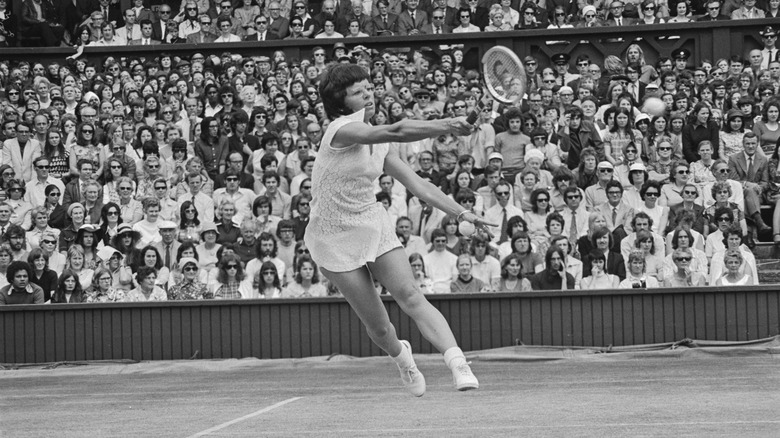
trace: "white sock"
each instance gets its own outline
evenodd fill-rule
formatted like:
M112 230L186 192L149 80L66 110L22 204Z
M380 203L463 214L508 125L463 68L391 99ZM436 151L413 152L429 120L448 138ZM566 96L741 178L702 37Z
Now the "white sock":
M412 355L410 349L406 348L402 343L402 349L398 356L390 356L396 362L399 367L404 368L408 368L414 363Z
M459 347L452 347L445 351L444 356L445 363L448 368L452 369L456 367L466 363L466 359L464 354Z

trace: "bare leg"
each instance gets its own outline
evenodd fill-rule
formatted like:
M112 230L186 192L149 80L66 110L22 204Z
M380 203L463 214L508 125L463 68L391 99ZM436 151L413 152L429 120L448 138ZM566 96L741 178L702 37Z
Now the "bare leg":
M375 293L372 278L368 270L365 266L356 270L347 272L332 272L322 269L328 279L334 283L356 313L365 326L372 341L390 355L394 357L400 354L402 347L380 297Z
M431 305L420 291L417 283L414 278L407 256L402 248L397 248L381 256L373 263L369 265L372 273L388 290L404 312L413 319L425 338L430 342L442 353L453 347L457 347L457 343L447 321L439 311Z

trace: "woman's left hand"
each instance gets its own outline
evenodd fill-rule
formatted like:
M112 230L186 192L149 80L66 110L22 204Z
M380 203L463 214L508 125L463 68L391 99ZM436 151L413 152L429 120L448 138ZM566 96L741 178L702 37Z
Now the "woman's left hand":
M474 126L468 122L466 117L455 117L457 118L452 118L447 121L447 124L451 133L460 136L470 135L474 128Z
M484 221L483 219L472 212L468 211L460 215L460 220L470 222L474 224L477 229L482 231L486 234L492 239L493 236L488 227L497 227L498 225Z

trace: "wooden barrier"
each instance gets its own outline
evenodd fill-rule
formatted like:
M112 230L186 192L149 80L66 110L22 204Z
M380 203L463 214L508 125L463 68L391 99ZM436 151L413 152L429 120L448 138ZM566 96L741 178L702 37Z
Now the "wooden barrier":
M671 24L550 30L531 30L466 34L425 35L424 37L407 36L358 38L352 39L310 39L197 45L189 44L138 46L86 47L84 56L99 65L105 57L154 57L164 52L179 57L188 57L195 52L218 55L228 52L244 55L272 55L275 50L284 50L289 60L310 57L314 46L330 47L337 42L344 42L350 47L360 44L373 49L437 47L443 45L463 44L473 69L485 50L496 45L507 46L522 56L535 55L543 65L548 64L550 55L557 53L588 54L592 60L601 63L607 55L616 55L622 58L628 46L636 41L643 49L648 63L654 63L658 56L669 56L674 49L687 48L694 54L689 65L699 65L705 58L711 61L736 55L746 57L751 49L762 47L759 31L769 24L777 25L778 19L763 19ZM33 62L61 62L75 51L71 48L5 48L0 51L0 58Z
M338 353L359 356L381 355L381 351L373 345L359 320L342 298L290 300L252 300L60 305L0 306L0 363L36 363L62 361L119 359L162 360L197 358L297 358ZM780 290L775 286L760 286L745 289L708 287L677 290L670 289L511 293L429 296L430 300L447 318L464 350L478 350L519 344L598 347L670 342L687 338L728 341L746 341L780 334ZM392 299L385 298L385 304L400 336L411 341L415 351L428 353L434 350Z

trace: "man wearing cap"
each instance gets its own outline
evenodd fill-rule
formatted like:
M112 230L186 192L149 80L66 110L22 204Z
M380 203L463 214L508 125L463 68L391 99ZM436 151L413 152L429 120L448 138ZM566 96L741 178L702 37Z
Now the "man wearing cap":
M552 56L551 59L558 74L559 78L559 85L564 85L579 79L580 76L569 72L569 67L570 55L563 53L559 53Z
M608 201L608 196L606 190L607 184L614 179L614 166L608 161L602 161L597 165L598 181L596 184L590 186L585 189L585 206L588 211L594 211L599 206Z
M161 257L165 267L172 271L175 263L178 250L181 244L176 238L176 231L177 225L173 222L165 220L162 220L158 222L159 233L162 239L154 244Z
M683 48L677 50L672 53L672 57L674 61L674 67L673 71L679 75L681 73L687 71L687 63L691 53L689 50Z
M778 48L776 47L777 37L777 33L772 26L766 26L763 30L759 32L762 38L763 47L761 51L762 56L761 67L759 67L763 70L769 69L769 64L773 61L778 61Z

